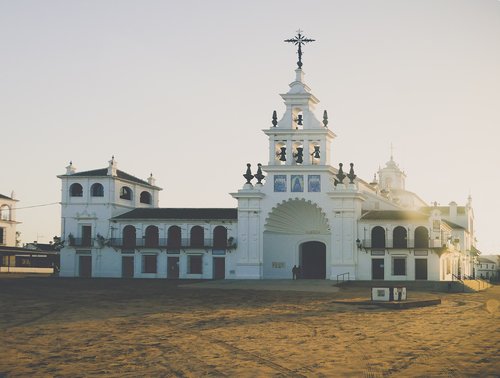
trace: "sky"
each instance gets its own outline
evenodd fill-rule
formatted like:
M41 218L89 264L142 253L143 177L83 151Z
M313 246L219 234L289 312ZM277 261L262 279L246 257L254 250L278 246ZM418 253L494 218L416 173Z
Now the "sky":
M78 171L105 168L113 154L120 169L145 180L152 172L161 188L161 207L236 207L236 202L228 193L241 189L247 162L268 164L268 141L262 130L270 127L273 109L282 114L285 109L279 93L286 93L295 76L296 48L283 40L294 37L298 29L316 41L303 47L304 79L318 99L317 116L328 110L330 128L337 136L332 145L333 165L354 163L357 176L367 180L390 159L392 142L394 159L407 175L406 188L430 203L445 205L454 200L461 206L472 196L478 245L483 254L500 253L500 238L496 238L500 198L500 155L498 144L500 121L500 0L279 0L227 1L114 0L58 1L0 0L0 121L2 157L1 194L10 195L13 189L18 200L17 218L22 242L47 242L60 233L60 181L58 177L71 160Z

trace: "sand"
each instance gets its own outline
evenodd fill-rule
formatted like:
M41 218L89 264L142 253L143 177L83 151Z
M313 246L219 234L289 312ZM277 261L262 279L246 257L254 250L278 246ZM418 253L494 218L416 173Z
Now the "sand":
M16 278L0 276L0 377L52 376L63 377L105 376L110 377L135 377L142 376L183 377L218 376L243 377L383 377L466 377L475 376L494 377L500 375L500 285L476 294L431 294L442 298L442 305L402 310L393 310L370 305L351 305L334 303L334 299L369 296L368 289L343 289L329 292L223 289L191 287L184 281L36 278Z

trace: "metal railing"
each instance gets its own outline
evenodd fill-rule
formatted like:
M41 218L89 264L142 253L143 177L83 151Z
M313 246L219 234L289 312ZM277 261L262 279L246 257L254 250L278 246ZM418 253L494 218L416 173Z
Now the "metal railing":
M345 277L347 274L347 281L350 281L350 273L348 272L340 274L339 275L338 273L336 283L339 284L340 278L341 276L342 280L342 283L346 282L345 281Z
M456 275L452 273L452 282L455 282L456 281L461 283L462 287L462 291L465 292L465 284L463 280L462 281L461 277Z
M70 238L69 240L69 244L70 246L83 247L91 247L93 244L93 239L91 238Z
M407 239L406 244L402 243L398 245L397 241L395 246L394 244L394 239L389 238L385 240L385 246L376 245L372 245L372 239L363 239L363 246L366 248L371 248L378 249L376 248L385 249L394 249L392 248L400 249L429 248L429 243L422 243L417 240L413 239Z
M163 248L168 250L189 249L204 249L208 248L215 249L232 249L236 248L236 244L234 238L230 242L225 240L204 239L202 240L181 239L155 238L137 238L133 239L121 238L111 238L108 244L113 247L134 249L132 248Z

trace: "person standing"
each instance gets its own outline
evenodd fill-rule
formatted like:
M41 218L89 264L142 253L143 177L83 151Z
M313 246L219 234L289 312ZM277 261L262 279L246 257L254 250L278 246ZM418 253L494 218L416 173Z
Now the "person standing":
M296 280L298 276L298 268L295 264L292 269L292 272L293 280Z

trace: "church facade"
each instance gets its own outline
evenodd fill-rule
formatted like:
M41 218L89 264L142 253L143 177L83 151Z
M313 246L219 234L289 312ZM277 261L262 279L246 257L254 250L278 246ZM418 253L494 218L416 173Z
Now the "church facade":
M62 237L66 243L61 252L61 276L205 279L291 279L293 266L300 267L300 277L307 279L335 279L348 276L352 280L421 280L444 281L473 274L475 243L473 223L474 215L470 197L462 207L453 202L446 206L430 205L405 187L406 174L398 166L392 157L370 182L356 176L354 164L348 162L332 165L332 144L336 135L328 126L328 116L326 110L318 120L316 107L319 102L304 81L304 72L299 64L288 92L281 95L286 109L279 120L275 111L269 127L262 131L268 136L268 161L266 165L247 166L243 187L230 195L237 200L237 208L162 208L158 205L161 188L156 186L154 177L143 180L119 170L113 157L107 168L77 172L71 163L60 177L62 184Z

